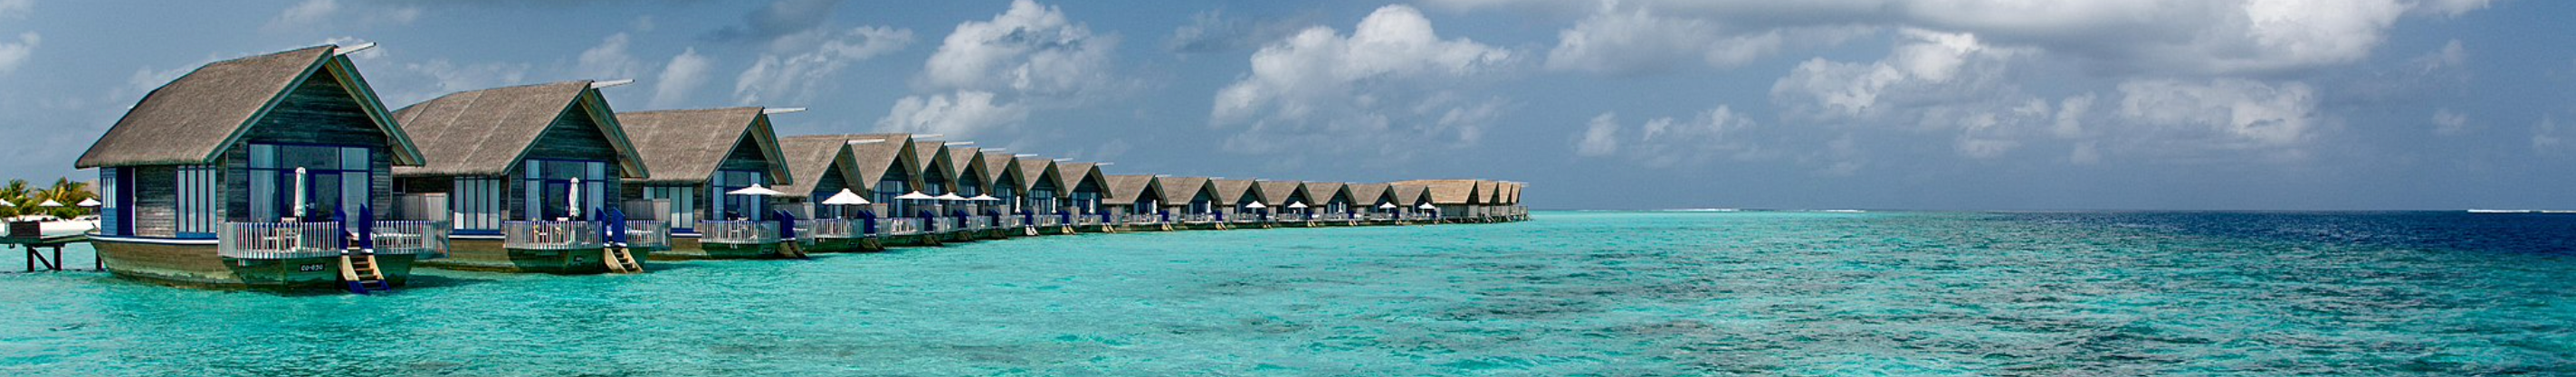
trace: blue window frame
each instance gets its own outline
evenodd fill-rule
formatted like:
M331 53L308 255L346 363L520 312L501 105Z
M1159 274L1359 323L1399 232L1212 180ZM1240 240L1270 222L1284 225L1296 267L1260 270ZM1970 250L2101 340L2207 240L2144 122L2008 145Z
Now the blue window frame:
M322 219L338 213L354 215L360 207L372 201L371 151L364 147L316 145L263 144L250 144L249 165L246 170L251 196L250 220L259 222L278 221L287 217ZM300 208L294 207L299 198L305 205Z

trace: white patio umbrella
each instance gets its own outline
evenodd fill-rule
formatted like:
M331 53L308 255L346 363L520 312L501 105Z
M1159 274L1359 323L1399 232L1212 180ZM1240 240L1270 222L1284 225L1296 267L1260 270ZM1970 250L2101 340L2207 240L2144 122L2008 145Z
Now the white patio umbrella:
M1257 209L1268 208L1264 203L1255 202L1247 205L1244 207L1251 209Z
M93 198L86 198L75 205L82 207L97 207L103 204ZM6 202L0 202L1 204Z
M1000 199L986 195L980 195L970 198L966 198L966 200L977 201L998 201L1002 199Z
M41 207L63 207L64 205L52 199L48 199L43 201L36 206Z
M857 194L846 188L843 188L836 194L821 202L822 204L831 205L866 205L871 203L862 196Z
M782 195L785 193L764 187L756 183L748 187L727 192L727 194L736 195L771 196Z
M1286 208L1295 209L1304 209L1309 207L1301 202L1293 202Z
M964 197L956 195L953 192L948 194L942 194L933 198L937 200L950 201L963 201L968 199Z
M15 207L16 205L7 201L0 201L0 207Z
M931 196L918 191L914 191L903 195L897 196L896 199L909 200L926 200L937 199L937 197Z
M1400 207L1393 203L1384 203L1376 207L1383 209L1395 209Z
M1426 203L1415 207L1419 209L1430 210L1438 209L1437 207L1431 204Z

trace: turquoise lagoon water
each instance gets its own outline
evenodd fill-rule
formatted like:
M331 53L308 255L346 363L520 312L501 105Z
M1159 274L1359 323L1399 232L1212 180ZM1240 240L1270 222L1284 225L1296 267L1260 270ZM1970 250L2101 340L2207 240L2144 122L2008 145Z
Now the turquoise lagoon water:
M0 376L159 376L385 375L389 376L1048 375L1448 376L1879 375L2445 375L2576 373L2575 217L2437 214L2346 214L1602 213L1552 212L1515 224L1181 232L1044 237L789 261L650 263L653 273L633 276L542 276L423 270L412 288L377 296L303 295L175 289L123 281L98 273L0 274ZM0 266L19 267L19 251L8 250Z

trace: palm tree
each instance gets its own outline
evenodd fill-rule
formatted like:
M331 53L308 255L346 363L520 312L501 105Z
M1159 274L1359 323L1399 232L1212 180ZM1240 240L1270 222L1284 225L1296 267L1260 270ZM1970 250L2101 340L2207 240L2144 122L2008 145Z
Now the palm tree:
M36 212L31 206L37 203L28 200L31 192L29 185L24 179L11 179L4 185L0 185L0 201L5 201L14 206L0 206L0 217L13 217L24 214Z
M85 215L89 210L75 204L87 199L92 199L96 196L90 191L86 182L71 181L66 178L59 178L52 186L38 192L36 201L41 202L49 199L65 205L65 207L47 208L41 208L44 212L57 218L70 219Z

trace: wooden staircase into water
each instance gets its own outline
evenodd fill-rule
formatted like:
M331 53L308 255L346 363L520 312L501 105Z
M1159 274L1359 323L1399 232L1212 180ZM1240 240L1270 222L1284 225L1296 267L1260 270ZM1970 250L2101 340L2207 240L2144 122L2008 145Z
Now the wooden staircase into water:
M378 262L372 253L354 252L341 255L341 277L348 290L354 293L365 294L371 291L387 291L392 289L378 268Z
M628 248L620 246L621 247L611 247L603 249L604 256L603 260L607 265L609 272L625 274L644 272L639 263L635 261Z

